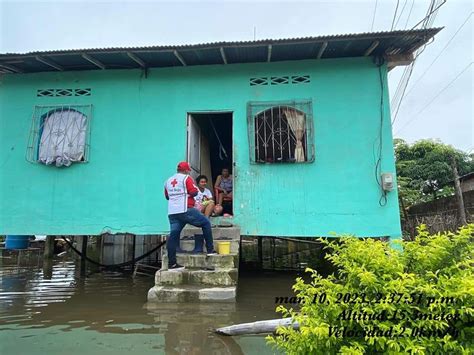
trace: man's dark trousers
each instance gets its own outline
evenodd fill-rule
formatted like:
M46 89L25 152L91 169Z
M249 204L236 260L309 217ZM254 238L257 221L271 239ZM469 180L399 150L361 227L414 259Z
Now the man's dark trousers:
M181 231L185 226L187 224L202 228L203 233L206 244L207 251L210 252L214 250L212 232L211 224L208 218L204 216L201 212L194 208L188 208L187 212L176 214L168 215L170 226L170 236L167 242L167 247L169 262L169 266L176 264L176 250L179 245Z

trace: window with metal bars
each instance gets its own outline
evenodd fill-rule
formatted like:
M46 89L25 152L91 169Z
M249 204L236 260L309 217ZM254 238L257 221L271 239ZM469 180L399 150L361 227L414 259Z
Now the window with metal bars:
M50 165L54 164L58 167L63 166L69 166L75 162L87 162L89 157L90 123L92 115L92 105L36 105L34 109L29 137L26 157L28 161Z
M250 162L255 163L301 163L314 161L314 140L312 106L311 100L268 102L249 102L247 108L248 130L250 146Z

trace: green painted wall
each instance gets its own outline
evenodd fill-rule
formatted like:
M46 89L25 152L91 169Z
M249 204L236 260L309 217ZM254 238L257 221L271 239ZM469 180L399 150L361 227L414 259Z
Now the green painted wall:
M146 79L139 70L117 70L7 75L0 77L0 234L97 234L105 231L143 234L167 232L166 200L162 197L163 181L174 172L177 161L185 159L186 139L186 113L190 111L230 110L234 112L234 160L236 164L235 221L242 226L242 235L328 236L332 232L353 234L359 236L388 236L397 237L401 235L396 191L390 192L386 206L379 206L380 191L375 179L375 158L380 126L380 84L378 70L369 58L347 59L151 69ZM254 165L249 163L246 109L247 101L265 101L309 98L313 99L316 157L315 162L306 164ZM25 156L33 107L40 104L93 104L90 162L61 169L27 162ZM311 84L267 86L249 86L249 78L254 76L311 74ZM387 90L385 86L382 171L395 172ZM92 87L92 97L59 98L36 97L36 89ZM386 81L386 68L382 75Z

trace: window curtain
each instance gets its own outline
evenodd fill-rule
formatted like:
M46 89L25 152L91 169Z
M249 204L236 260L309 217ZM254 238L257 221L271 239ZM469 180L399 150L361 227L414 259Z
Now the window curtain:
M290 128L295 136L296 140L296 145L294 155L296 162L302 162L306 161L305 156L303 145L302 141L304 136L305 130L305 116L304 114L292 109L283 109L284 113L290 127Z
M39 162L49 165L54 164L59 167L62 166L70 166L72 162L77 162L82 160L84 156L87 125L87 117L83 114L75 110L69 109L64 110L58 110L48 113L43 122L41 132L41 136L39 144L38 158Z

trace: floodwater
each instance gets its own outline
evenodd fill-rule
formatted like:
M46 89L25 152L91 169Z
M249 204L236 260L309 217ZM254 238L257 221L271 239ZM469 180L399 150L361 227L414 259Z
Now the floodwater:
M240 272L238 298L236 303L157 304L151 305L146 303L147 290L155 283L152 277L134 277L129 273L96 271L89 269L87 277L80 277L80 265L70 260L56 260L44 265L40 257L20 260L15 256L0 256L0 354L115 354L214 354L272 354L277 352L266 344L265 336L249 336L227 337L214 334L212 330L218 327L252 321L279 318L275 311L275 297L292 295L291 287L297 274L277 272L255 273Z

